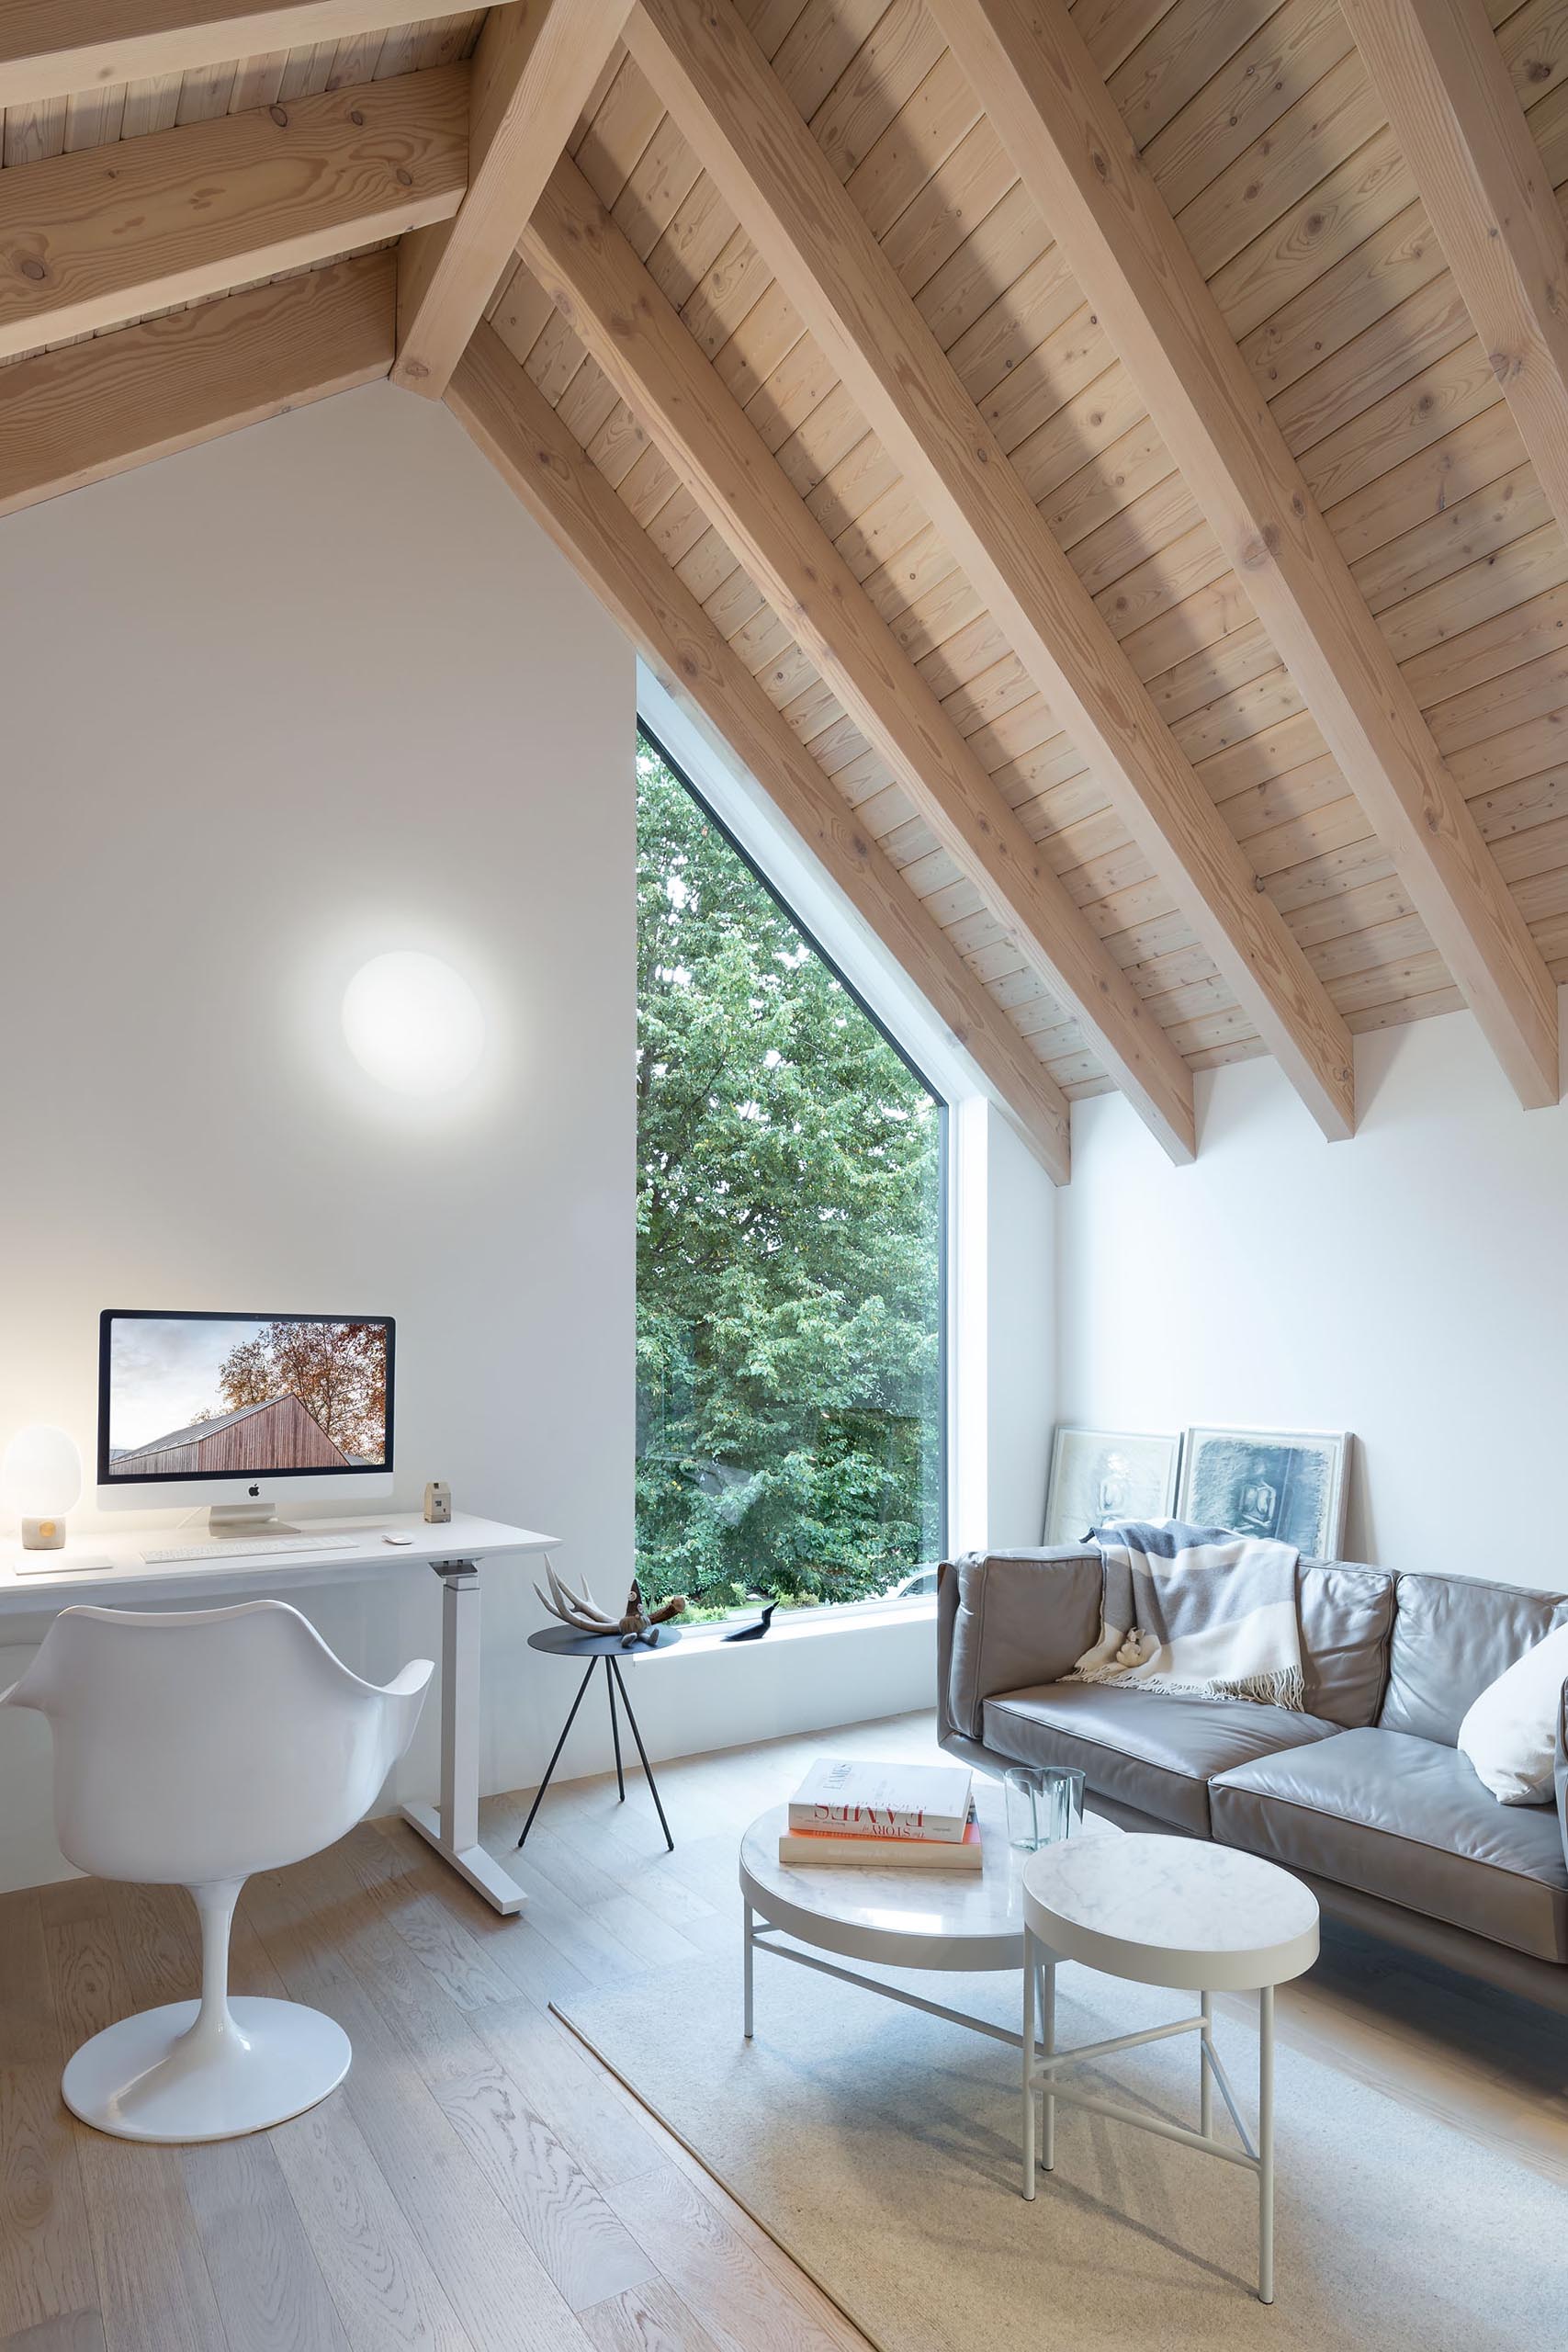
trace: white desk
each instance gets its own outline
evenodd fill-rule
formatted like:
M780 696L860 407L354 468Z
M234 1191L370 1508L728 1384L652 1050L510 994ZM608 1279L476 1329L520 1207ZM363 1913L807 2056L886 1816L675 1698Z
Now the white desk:
M142 1552L201 1540L198 1532L159 1528L140 1535L84 1536L55 1555L22 1554L15 1543L0 1547L0 1614L53 1613L73 1602L134 1606L150 1601L189 1601L369 1578L405 1563L423 1564L440 1577L444 1589L441 1661L441 1781L439 1802L405 1804L403 1817L497 1910L510 1916L524 1907L524 1893L479 1843L479 1809L480 1566L487 1560L548 1549L558 1538L458 1514L446 1526L430 1526L415 1515L319 1521L322 1537L362 1536L355 1547L228 1556L151 1566ZM390 1530L408 1533L412 1543L392 1546L383 1540ZM73 1556L96 1565L73 1568ZM21 1559L40 1565L18 1572Z

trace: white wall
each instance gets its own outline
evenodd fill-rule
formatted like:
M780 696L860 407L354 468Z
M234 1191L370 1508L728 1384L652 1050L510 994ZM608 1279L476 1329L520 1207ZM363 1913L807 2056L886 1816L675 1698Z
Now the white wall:
M950 1261L952 1359L956 1404L950 1457L950 1551L1035 1546L1042 1539L1052 1428L1057 1410L1054 1244L1061 1194L1003 1116L985 1099L972 1096L959 1105L953 1119L952 1250Z
M986 1232L987 1254L987 1520L985 1541L995 1549L1038 1545L1043 1527L1052 1426L1057 1415L1056 1306L1055 1292L1055 1242L1058 1221L1072 1188L1056 1189L1006 1120L992 1113L989 1121Z
M426 1477L447 1476L462 1507L561 1532L561 1566L611 1592L630 1568L633 1441L634 661L612 626L441 408L378 385L11 517L0 528L0 629L6 707L0 752L0 1086L8 1139L0 1165L0 1442L25 1420L62 1422L93 1457L96 1317L104 1305L389 1311L399 1318L399 1508L414 1508ZM782 1643L757 1657L694 1645L637 1673L638 1707L656 1756L895 1710L929 1695L930 1625ZM337 1022L343 985L366 956L399 945L439 952L471 978L491 1019L491 1052L473 1086L440 1105L400 1109L350 1062ZM543 1616L523 1568L496 1575L487 1607L484 1787L525 1786L542 1770L576 1677L524 1645ZM438 1642L439 1587L425 1573L389 1564L384 1584L300 1602L353 1664L378 1674ZM43 1724L0 1713L0 1886L56 1876ZM0 1687L20 1670L45 1621L6 1620ZM574 1734L566 1770L609 1763L605 1725ZM399 1785L428 1788L434 1776L432 1717Z
M1562 1589L1568 1576L1551 1521L1568 1410L1568 1108L1524 1113L1467 1014L1450 1015L1358 1040L1359 1133L1350 1143L1325 1144L1272 1063L1258 1060L1200 1079L1201 1152L1193 1167L1173 1170L1119 1098L1096 1098L1075 1111L1073 1184L1058 1202L1059 1371L1065 1417L1096 1426L1178 1430L1189 1423L1354 1430L1359 1440L1347 1541L1348 1555L1404 1568L1429 1565Z

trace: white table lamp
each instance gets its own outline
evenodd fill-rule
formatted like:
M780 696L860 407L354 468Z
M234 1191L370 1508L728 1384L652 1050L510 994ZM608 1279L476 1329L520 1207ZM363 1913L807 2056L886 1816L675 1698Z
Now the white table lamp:
M27 1550L51 1550L64 1547L66 1516L80 1498L84 1480L79 1449L68 1432L50 1425L33 1424L17 1432L6 1447L0 1471L0 1488L20 1513L22 1547Z

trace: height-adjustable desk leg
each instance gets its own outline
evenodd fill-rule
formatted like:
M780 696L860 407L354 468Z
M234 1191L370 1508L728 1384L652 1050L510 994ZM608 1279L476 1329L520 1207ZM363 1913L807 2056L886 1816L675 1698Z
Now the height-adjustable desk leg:
M479 1752L480 1713L480 1595L479 1568L472 1561L452 1560L431 1563L443 1583L441 1781L439 1804L415 1803L403 1805L403 1817L498 1912L510 1916L523 1909L525 1895L479 1840Z

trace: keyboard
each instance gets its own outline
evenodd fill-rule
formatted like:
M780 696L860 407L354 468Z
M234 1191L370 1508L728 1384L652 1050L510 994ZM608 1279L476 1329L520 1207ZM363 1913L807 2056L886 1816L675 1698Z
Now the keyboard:
M301 1535L234 1537L161 1549L144 1549L141 1555L145 1565L170 1565L228 1557L310 1554L336 1550L356 1550L364 1548L367 1538L363 1533L351 1535Z

